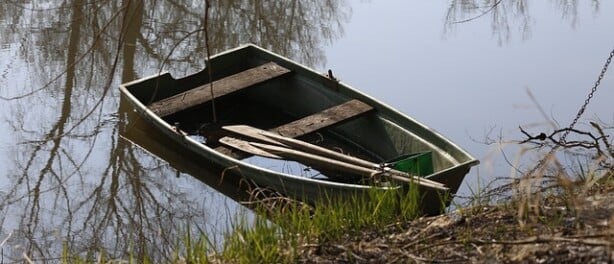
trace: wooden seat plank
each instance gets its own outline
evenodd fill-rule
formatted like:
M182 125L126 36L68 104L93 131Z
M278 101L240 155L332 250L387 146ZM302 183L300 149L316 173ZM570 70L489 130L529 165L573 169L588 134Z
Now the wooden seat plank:
M271 130L283 136L293 138L301 136L349 119L358 115L369 111L373 109L370 105L356 99L354 99L347 102L324 110L320 112L300 119L273 129Z
M213 82L213 96L220 97L245 88L273 79L289 72L289 70L273 62L270 62L247 70L221 79ZM165 99L150 104L148 108L160 117L164 117L211 100L211 84L209 83Z
M308 134L341 122L349 120L362 114L373 110L373 107L363 102L356 99L354 99L345 103L326 109L322 111L283 125L272 129L270 131L275 132L283 136L293 138ZM247 157L250 155L243 152L237 151L224 146L215 147L215 150L221 153L238 159L242 159Z

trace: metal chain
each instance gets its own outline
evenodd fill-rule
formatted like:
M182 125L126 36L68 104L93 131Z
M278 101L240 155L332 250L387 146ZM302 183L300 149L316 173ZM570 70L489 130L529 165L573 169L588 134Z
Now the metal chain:
M585 111L587 107L594 95L597 89L606 73L611 62L614 57L614 48L610 53L596 81L584 103L579 110L576 116L565 131L560 138L560 143L566 143L566 137L568 136L572 129L577 123ZM547 158L554 153L554 151L561 145L555 145L538 163L535 167L529 171L526 175L531 175L538 169L542 166Z
M571 130L576 124L585 111L586 108L593 96L601 82L614 56L614 48L610 53L592 89L584 103L578 112L576 117L571 123L568 128L561 137L560 140L561 143L566 143L566 139L567 135L571 132Z

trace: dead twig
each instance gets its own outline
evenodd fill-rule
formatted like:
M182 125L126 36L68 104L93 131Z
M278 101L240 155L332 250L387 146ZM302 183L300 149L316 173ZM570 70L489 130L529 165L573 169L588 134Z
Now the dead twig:
M415 250L419 252L429 249L441 246L459 244L488 245L493 245L497 244L502 245L516 245L537 244L560 243L560 242L576 244L581 244L591 246L602 246L609 247L613 245L612 242L604 240L600 240L592 238L578 236L574 237L543 236L535 236L524 239L516 240L485 240L479 239L457 240L451 240L429 245Z
M540 147L545 145L545 141L548 139L550 143L566 148L571 148L578 147L588 149L596 149L599 155L604 153L600 145L599 140L604 140L608 137L606 135L598 136L593 135L591 132L584 131L572 128L567 128L559 129L555 130L548 135L543 132L535 136L531 135L521 127L519 126L520 131L528 138L518 143L520 144L531 143L536 145ZM564 133L573 133L590 137L593 141L582 141L578 140L568 141L560 137L558 138L554 138L558 135Z
M455 258L449 259L431 259L417 256L408 252L402 251L398 252L403 255L405 257L414 260L415 262L422 263L420 262L429 263L456 263L467 260L466 258L456 259Z
M534 236L526 239L520 240L502 240L498 241L494 240L492 241L476 239L472 239L470 243L486 245L487 244L517 245L530 244L550 243L563 242L578 244L582 244L592 246L604 246L608 247L612 245L612 243L608 241L602 240L591 239L585 238L586 239L565 237L548 236L542 237L538 236Z

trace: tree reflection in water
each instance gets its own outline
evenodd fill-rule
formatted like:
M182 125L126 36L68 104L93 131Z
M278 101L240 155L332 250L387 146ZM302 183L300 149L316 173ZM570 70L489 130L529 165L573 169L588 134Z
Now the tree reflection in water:
M489 19L492 32L497 39L500 45L509 41L514 30L513 28L518 28L520 34L523 40L529 38L531 34L531 27L534 22L531 15L530 4L531 1L525 0L511 0L507 1L497 0L478 1L472 0L454 0L450 2L445 18L445 32L453 29L459 24L470 22L479 19ZM579 20L579 0L555 0L555 7L559 9L563 18L569 20L572 27L576 26ZM600 6L599 0L593 0L591 3L593 13L598 13Z
M19 143L7 150L12 160L3 171L5 180L0 181L0 241L10 237L2 247L2 260L21 261L26 255L33 260L51 260L66 249L70 252L103 252L112 258L125 258L129 253L139 259L149 256L153 262L167 261L173 248L181 248L187 225L192 230L222 234L228 219L220 219L224 211L239 211L240 206L214 194L212 190L189 177L176 178L177 168L214 185L219 179L219 170L202 170L194 163L163 161L120 137L135 131L145 131L145 137L153 136L146 126L130 115L130 111L120 106L118 84L164 69L182 75L200 70L205 63L204 18L204 4L197 1L163 0L130 0L116 1L68 0L59 4L54 1L19 2L7 1L0 3L0 43L14 54L11 72L11 85L0 87L0 95L6 108L3 117L12 130L10 140ZM211 49L213 53L250 41L312 66L324 65L323 47L342 35L342 26L349 18L350 12L344 1L211 1L209 28ZM237 189L226 185L215 187L230 195ZM180 152L162 150L170 158L180 156ZM159 142L143 141L151 147Z

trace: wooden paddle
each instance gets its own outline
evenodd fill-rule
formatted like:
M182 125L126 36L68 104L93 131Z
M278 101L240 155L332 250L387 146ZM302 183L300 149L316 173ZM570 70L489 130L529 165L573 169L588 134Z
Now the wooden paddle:
M385 172L396 176L407 177L416 180L427 182L434 185L438 185L445 188L445 185L441 183L424 178L419 177L414 175L387 167L383 167L376 163L347 155L303 141L285 137L272 133L264 131L263 135L274 139L282 143L300 150L334 159L357 165Z
M223 144L251 154L272 158L279 159L289 158L306 164L353 173L363 176L370 177L380 176L388 177L394 181L406 183L415 183L425 187L445 191L450 190L439 183L424 179L416 177L412 178L403 177L396 175L392 175L384 171L372 169L341 161L335 160L325 157L279 146L272 145L264 143L252 142L242 140L227 136L220 140Z
M232 137L227 136L217 140L223 144L232 147L254 155L276 159L283 159L283 157L274 154L266 151L260 148L253 146L249 142Z
M373 177L380 175L391 179L398 182L409 183L415 183L425 187L436 189L444 191L448 191L448 188L439 183L428 180L413 176L408 177L404 177L387 173L383 171L372 169L341 161L335 160L325 157L297 150L261 143L250 142L251 145L261 148L276 155L288 157L297 161L325 168L334 169L355 173L362 176Z
M273 133L248 126L242 125L237 125L233 126L223 126L224 129L243 135L257 139L268 138L265 142L275 144L279 146L250 142L248 143L274 155L283 156L307 163L315 163L322 167L334 169L341 169L364 176L372 177L375 175L382 175L398 181L407 182L414 182L425 186L442 190L447 190L444 184L434 181L412 175L396 170L388 168L381 168L378 164L365 160L353 157L302 141L286 137ZM288 149L287 146L293 147L298 150Z

